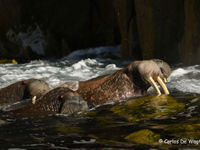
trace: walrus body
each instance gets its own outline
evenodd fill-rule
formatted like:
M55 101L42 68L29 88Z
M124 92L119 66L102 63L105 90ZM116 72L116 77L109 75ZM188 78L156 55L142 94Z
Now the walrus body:
M156 60L136 61L132 63L126 68L117 71L111 74L99 77L86 81L79 82L79 88L77 92L89 103L87 104L100 104L111 101L114 101L131 97L139 96L143 95L147 93L147 89L152 85L149 82L149 77L153 77L154 80L157 80L157 77L166 78L169 76L170 72L170 68L167 63L166 63L161 60L155 59Z
M36 97L38 98L47 93L50 89L48 85L45 81L36 79L30 79L26 80L20 81L10 85L7 87L0 89L0 105L5 104L13 103L19 101L26 99L31 98L34 96L38 96Z
M93 79L92 80L79 82L79 88L77 92L83 97L83 99L87 101L89 103L87 104L92 104L96 105L97 104L101 104L109 101L113 101L121 99L126 99L124 98L136 96L143 94L144 90L138 89L137 90L137 86L133 84L131 80L124 74L124 70L123 69L111 74Z
M73 113L81 111L86 110L88 109L87 104L87 102L82 99L77 92L75 92L67 88L63 87L59 87L50 91L38 99L37 100L35 104L31 104L33 103L31 101L27 101L26 104L26 106L20 104L20 106L16 105L12 105L11 107L4 110L4 111L6 115L9 114L13 116L26 115L32 115L30 114L36 115L39 113L45 113L43 112L50 113L56 113L73 114ZM20 107L21 105L21 109Z

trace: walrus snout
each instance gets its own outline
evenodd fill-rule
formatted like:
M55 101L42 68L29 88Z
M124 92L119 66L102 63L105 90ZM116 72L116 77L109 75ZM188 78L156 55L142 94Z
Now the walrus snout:
M82 111L88 110L88 106L86 101L84 101L82 97L76 92L70 91L71 92L67 92L60 97L60 100L63 101L63 105L61 106L60 113L65 114L71 114L76 113Z
M165 62L163 60L157 59L152 59L159 67L161 71L164 78L163 77L164 82L167 82L167 78L169 77L171 73L171 69L169 65Z

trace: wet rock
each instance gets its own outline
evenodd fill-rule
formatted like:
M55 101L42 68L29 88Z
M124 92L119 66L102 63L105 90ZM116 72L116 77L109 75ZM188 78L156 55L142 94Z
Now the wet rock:
M200 2L197 0L190 1L188 0L184 0L184 10L185 14L184 25L184 34L181 41L179 50L181 58L181 59L184 63L188 65L200 63L199 56L200 58L200 50L199 52L200 46L200 42L199 44L200 36L200 16L198 12L199 12L200 6Z
M179 60L179 56L178 52L179 44L183 36L184 28L183 30L184 18L184 12L183 1L179 0L175 1L166 1L152 0L148 1L142 0L143 1L137 0L135 0L136 21L138 30L140 45L142 53L143 59L146 59L154 57L155 58L159 58L165 60L169 62L175 62Z
M170 115L175 114L184 110L185 104L183 103L177 102L173 97L164 95L160 95L162 96L151 96L143 97L136 99L131 100L119 105L112 107L111 110L113 112L116 114L125 118L129 121L136 121L147 120L155 118L160 119L165 119L169 117Z
M154 144L158 144L158 140L160 139L160 135L148 129L143 129L132 133L125 137L126 140L136 143L141 144L149 144L153 145Z
M135 5L133 0L115 0L114 3L114 5L117 17L120 30L121 42L121 53L124 58L129 58L141 59L142 57L142 55L139 43L138 31L136 22L136 18Z
M18 63L15 59L9 60L11 59L0 59L0 63L6 64L7 63L18 64Z
M60 124L62 125L57 126L55 129L56 131L62 133L66 134L71 133L76 133L76 134L80 133L84 133L84 130L79 127L77 127L66 125Z

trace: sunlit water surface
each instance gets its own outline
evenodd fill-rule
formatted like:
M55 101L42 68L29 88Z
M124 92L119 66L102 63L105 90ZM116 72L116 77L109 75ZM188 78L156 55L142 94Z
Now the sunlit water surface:
M200 121L199 117L200 111L200 65L185 67L173 67L171 75L168 80L167 86L171 94L170 96L163 95L161 96L150 96L155 93L151 87L149 90L149 96L135 98L124 101L102 105L92 109L87 112L83 112L74 116L58 115L53 115L29 116L22 118L15 118L9 117L5 119L0 119L0 145L1 149L52 149L94 149L98 148L107 149L120 149L131 148L140 149L138 148L147 149L173 148L182 149L195 149L200 147ZM105 50L111 53L112 51L119 52L119 46L113 48L107 47L103 47L75 52L64 58L56 61L45 61L43 60L33 61L29 63L16 65L12 64L0 64L0 88L5 87L17 81L32 78L42 79L49 83L52 89L65 82L70 81L78 85L78 81L87 80L95 77L113 72L127 66L131 62L108 59L97 57L103 55ZM96 59L89 59L90 55Z

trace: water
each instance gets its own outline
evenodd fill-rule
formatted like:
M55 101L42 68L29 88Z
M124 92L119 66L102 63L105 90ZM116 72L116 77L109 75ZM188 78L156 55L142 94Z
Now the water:
M149 96L140 97L114 103L110 103L95 107L87 112L82 112L74 116L45 114L38 116L29 116L22 118L12 118L12 116L0 119L0 145L1 149L91 149L125 149L129 148L142 149L166 149L170 148L185 149L198 149L200 144L200 121L199 117L200 111L200 65L185 67L174 67L172 73L168 80L167 86L171 94L168 96L163 95L159 96L150 96L155 93L151 87L149 90ZM67 80L78 85L78 81L87 80L105 74L111 73L127 65L131 62L101 58L101 50L110 49L110 54L114 50L120 47L104 47L96 48L92 54L90 48L85 56L80 50L78 54L76 52L66 57L56 61L47 61L41 60L28 63L15 65L13 64L0 64L0 88L5 87L17 81L32 78L42 79L49 83L52 88L58 86ZM92 55L95 59L87 58Z

